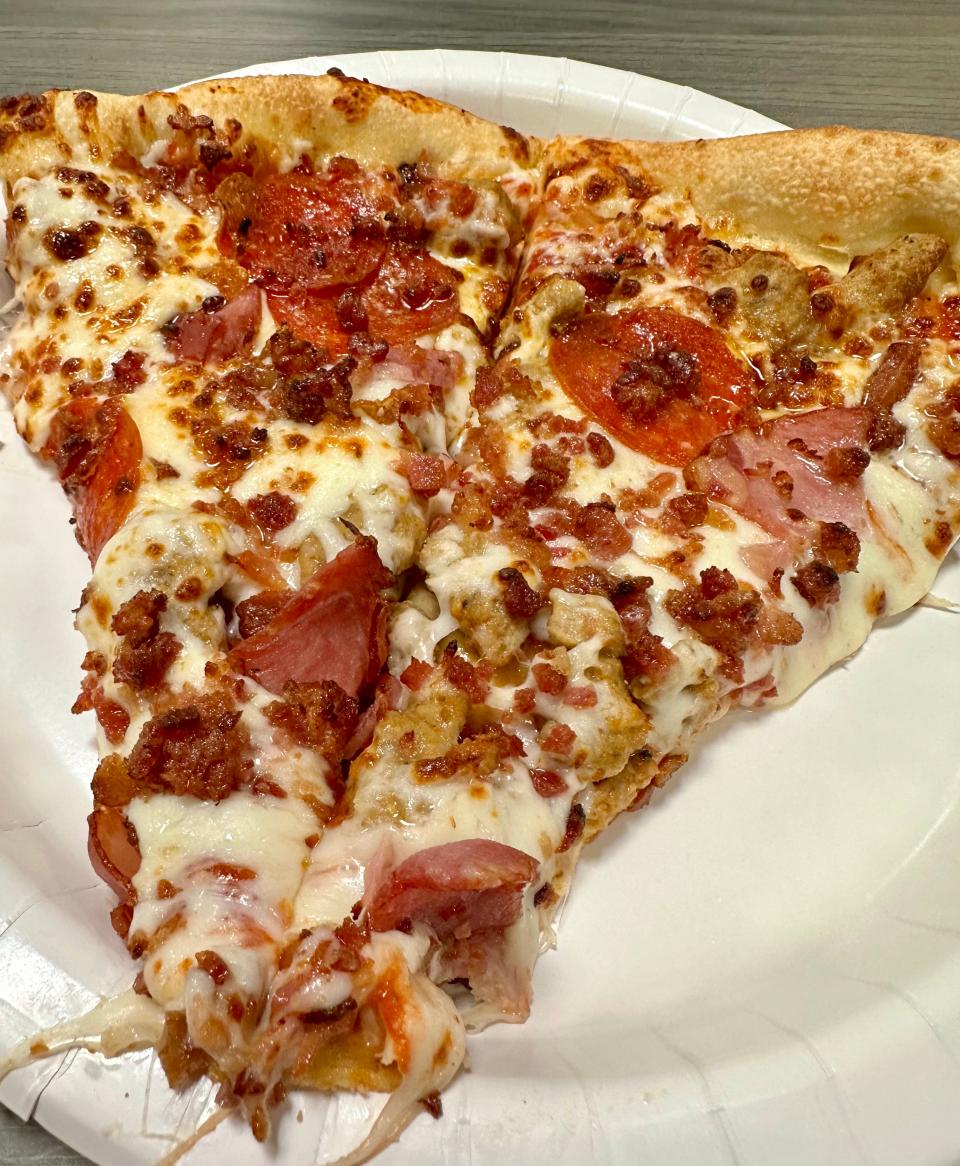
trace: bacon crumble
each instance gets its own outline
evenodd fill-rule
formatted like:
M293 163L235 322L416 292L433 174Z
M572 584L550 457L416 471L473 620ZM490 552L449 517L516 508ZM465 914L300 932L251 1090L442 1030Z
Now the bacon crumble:
M182 646L176 636L169 632L160 632L160 618L167 608L167 596L162 592L141 590L119 608L111 622L111 629L122 639L113 664L113 677L119 683L125 683L135 690L155 689L162 683L169 668L181 652Z

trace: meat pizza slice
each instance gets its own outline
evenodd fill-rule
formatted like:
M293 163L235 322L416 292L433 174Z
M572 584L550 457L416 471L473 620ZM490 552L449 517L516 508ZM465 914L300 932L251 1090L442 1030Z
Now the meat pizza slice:
M434 522L420 559L456 645L439 644L428 662L438 670L479 673L468 722L494 717L517 744L497 772L519 769L551 820L543 841L560 866L541 865L540 903L562 892L576 851L623 810L638 808L685 761L706 725L735 707L756 708L791 701L821 673L860 647L876 619L907 609L924 596L957 534L960 502L956 433L957 199L960 151L954 142L828 129L710 142L656 144L560 139L544 149L545 185L492 369L479 370L474 396L479 421L464 434L450 512Z
M534 181L535 148L520 136L436 103L335 76L214 83L134 99L67 91L4 103L0 164L8 207L7 260L23 309L7 340L3 382L23 438L56 472L72 504L76 533L93 569L76 617L89 649L77 712L95 712L100 749L89 827L92 864L118 894L111 923L140 966L132 993L52 1035L35 1052L83 1039L105 1049L152 1043L175 1088L208 1074L219 1086L225 1110L241 1108L260 1140L287 1085L391 1090L409 1076L407 1115L455 1071L463 1055L456 1010L420 970L403 930L383 944L357 916L361 884L321 933L300 906L313 849L339 816L349 764L361 765L378 720L410 693L390 657L394 609L418 587L417 560L437 496L453 472L447 429L463 425L475 376L510 288ZM512 856L516 886L526 885L533 858ZM468 861L490 864L482 842Z

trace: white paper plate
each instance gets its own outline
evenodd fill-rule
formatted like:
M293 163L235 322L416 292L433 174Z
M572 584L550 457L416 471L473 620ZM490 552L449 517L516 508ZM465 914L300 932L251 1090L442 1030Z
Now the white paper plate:
M790 710L724 722L692 765L640 816L623 818L587 855L561 928L559 953L546 955L537 970L535 1015L525 1027L492 1029L471 1043L471 1067L445 1096L442 1122L421 1118L382 1159L383 1166L538 1164L588 1166L788 1166L932 1166L955 1161L960 1148L960 816L958 808L960 617L923 608L890 622L848 666L836 669ZM94 756L88 720L68 717L83 649L67 618L86 577L85 561L70 535L59 487L24 453L5 412L0 418L0 523L5 542L0 588L3 629L0 674L0 1048L130 982L130 963L106 922L111 897L90 872L83 845ZM689 89L574 61L442 51L313 58L243 72L319 72L334 64L377 81L420 89L532 132L572 131L623 136L709 136L777 128L762 116ZM104 1166L151 1162L169 1147L169 1134L189 1132L210 1102L208 1087L186 1101L171 1094L150 1052L113 1062L84 1054L36 1065L6 1080L0 1098ZM275 1148L259 1148L239 1122L226 1124L189 1156L192 1166L324 1161L357 1140L375 1105L360 1097L294 1098ZM937 592L960 599L960 571L951 563Z

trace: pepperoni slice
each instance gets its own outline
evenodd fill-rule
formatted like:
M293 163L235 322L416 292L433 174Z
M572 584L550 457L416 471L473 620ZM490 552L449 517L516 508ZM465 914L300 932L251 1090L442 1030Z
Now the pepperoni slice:
M237 257L268 290L292 289L315 290L359 283L375 272L385 251L385 233L380 213L363 183L355 178L335 170L323 175L288 174L271 176L262 184L258 193L255 215L237 249Z
M458 319L460 311L458 286L462 279L460 273L421 251L399 244L391 244L376 278L364 295L370 333L394 344L413 338L438 332Z
M438 845L416 853L398 865L373 892L368 909L368 917L372 928L377 931L392 930L408 920L429 924L440 939L463 938L479 931L506 928L519 918L524 887L537 875L540 866L532 856L502 843L478 838Z
M732 354L720 333L707 325L664 308L651 308L615 315L599 312L585 315L568 325L550 344L550 364L565 392L581 409L629 447L667 464L685 465L715 437L733 427L751 401L756 378L752 370Z
M93 565L105 544L117 531L131 509L140 478L143 449L137 425L116 399L101 403L92 398L78 398L64 405L55 415L44 454L56 462L61 483L72 500L79 538Z
M341 327L336 310L336 296L305 293L287 295L267 295L270 311L278 325L284 325L299 339L307 341L316 347L325 349L332 358L347 352L349 336Z
M134 902L135 896L132 880L141 865L141 857L138 847L131 839L125 816L121 809L98 807L88 817L88 850L91 863L98 876L114 890L121 902Z

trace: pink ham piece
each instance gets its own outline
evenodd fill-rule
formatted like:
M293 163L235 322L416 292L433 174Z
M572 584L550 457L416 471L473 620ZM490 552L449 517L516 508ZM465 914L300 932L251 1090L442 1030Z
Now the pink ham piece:
M453 388L464 368L464 358L457 352L422 347L413 342L390 346L384 364L386 368L393 366L409 382L423 382L445 391Z
M381 564L373 538L360 537L317 571L265 627L237 645L230 653L231 664L271 691L279 694L288 681L307 683L333 680L354 698L377 679L387 655L387 606L380 592L394 581L391 573Z
M171 347L179 358L206 363L224 361L235 355L252 341L260 325L261 313L261 294L258 287L250 285L238 296L215 311L208 311L201 308L182 317L176 322L176 332L171 341Z
M823 470L822 459L832 448L865 447L872 414L870 409L830 407L781 417L755 431L743 429L716 438L684 471L688 486L706 494L710 499L728 505L778 539L795 542L800 513L808 519L825 522L841 522L854 530L862 531L866 518L861 480L831 480Z
M439 984L463 979L468 981L475 1002L494 1005L502 1019L512 1022L522 1022L530 1014L532 969L528 963L512 958L503 932L481 932L463 939L451 941L437 954L433 972Z
M505 844L485 839L470 839L443 844L416 853L401 863L375 887L368 888L368 917L371 927L377 931L391 930L408 921L429 925L441 941L464 939L479 932L501 931L519 919L523 890L537 875L539 864L532 856Z
M408 480L413 491L425 497L433 497L455 477L458 468L452 458L434 454L410 453L403 456L400 463L400 471Z
M372 702L362 713L355 729L344 749L345 758L354 758L368 746L372 740L377 723L387 712L394 711L402 707L407 691L404 684L388 672L384 672L379 678Z

